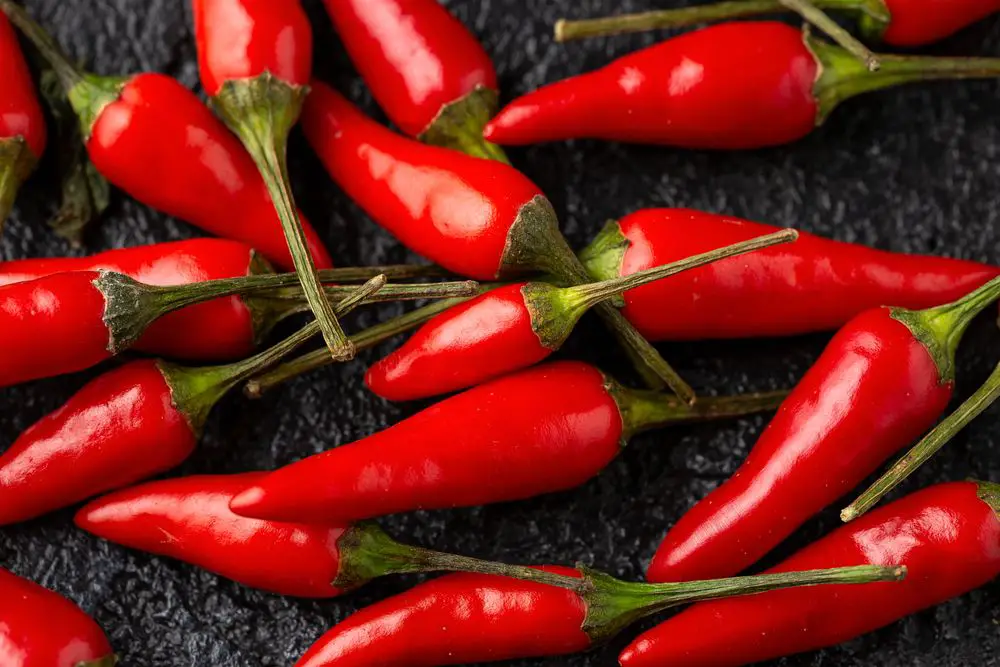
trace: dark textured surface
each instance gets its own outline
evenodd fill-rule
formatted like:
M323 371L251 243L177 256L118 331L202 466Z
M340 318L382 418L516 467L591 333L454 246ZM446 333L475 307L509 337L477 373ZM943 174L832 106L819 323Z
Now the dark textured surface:
M927 85L844 104L822 130L792 147L731 155L698 153L584 142L511 151L513 160L551 196L573 243L583 245L607 218L650 205L689 206L734 214L900 251L928 252L993 262L1000 261L997 196L1000 96L995 82ZM381 581L339 600L318 603L284 599L251 591L187 566L120 549L76 532L66 511L29 524L0 530L0 564L70 596L103 624L127 666L200 667L289 664L328 627L360 607L412 585L412 578ZM762 418L669 430L638 439L600 478L576 491L503 506L393 518L384 523L397 536L433 547L523 562L585 562L626 577L639 578L662 533L690 505L735 469L761 430ZM230 472L273 467L371 433L416 410L416 406L390 406L364 392L361 380L366 358L298 381L256 405L233 396L215 411L200 449L179 473ZM185 0L30 0L27 6L87 65L105 75L156 69L197 85L189 12ZM550 40L550 26L564 11L579 16L663 6L652 0L454 0L447 4L484 39L496 59L506 99L554 79L594 67L653 39L647 36L559 46ZM780 665L994 665L1000 645L1000 592L991 586L842 647L781 661ZM699 390L736 391L787 386L801 376L827 339L819 336L789 341L666 346L665 352ZM330 184L300 138L293 146L293 170L301 202L341 265L400 262L408 256ZM1000 480L998 411L992 409L906 487L971 476ZM68 251L43 225L56 190L44 173L30 183L0 245L3 259L62 254ZM109 218L87 243L89 251L192 236L193 229L140 206L118 192ZM57 406L90 376L84 375L0 391L0 443L10 443L23 429ZM317 72L377 114L315 0L307 1L318 34ZM960 359L960 395L966 396L996 362L998 335L989 318L983 318L968 337ZM1000 55L1000 22L987 21L935 48L936 53ZM589 351L608 348L599 328L587 322L566 353L600 362L609 370L625 372L619 357ZM552 660L547 665L614 665L618 649L641 629L636 627L611 646L588 655ZM834 511L802 529L781 553L816 537L837 524ZM369 324L395 311L365 312L354 326Z

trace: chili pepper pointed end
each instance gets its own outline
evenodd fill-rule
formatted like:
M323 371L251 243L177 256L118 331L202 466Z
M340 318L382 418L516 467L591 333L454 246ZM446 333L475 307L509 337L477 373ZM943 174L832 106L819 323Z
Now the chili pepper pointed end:
M21 185L35 168L37 160L22 136L0 139L0 230L1 232L12 208Z
M495 160L505 164L510 164L509 159L500 147L488 141L484 136L484 128L498 111L499 105L499 96L496 90L480 85L463 97L443 107L437 116L418 137L421 142L462 152L473 157Z

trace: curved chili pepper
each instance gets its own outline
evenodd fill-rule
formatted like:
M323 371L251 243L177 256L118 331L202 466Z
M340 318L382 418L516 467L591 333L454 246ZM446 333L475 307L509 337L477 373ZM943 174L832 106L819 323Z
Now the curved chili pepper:
M587 650L610 639L630 624L646 616L694 600L753 594L767 589L826 583L845 583L844 574L804 572L783 582L752 577L661 586L625 583L589 570L576 571L565 567L539 567L540 583L480 574L454 574L441 577L359 611L329 631L296 663L296 667L341 667L457 665L530 657L565 655ZM867 581L852 577L851 584Z
M216 235L245 242L284 270L295 267L267 189L251 158L220 120L191 92L174 79L160 74L142 74L121 78L96 76L78 71L60 51L58 45L11 0L0 0L0 8L39 47L56 71L80 119L88 153L97 169L111 182L141 202ZM303 220L313 261L323 269L333 265L316 232ZM156 162L171 178L161 178L147 166Z
M93 620L74 604L56 593L0 568L0 599L4 602L0 617L0 659L5 667L114 667L116 659L106 636Z
M114 250L85 257L27 259L0 263L0 286L29 281L59 273L79 271L108 271L121 273L147 285L171 286L272 272L265 262L246 244L220 239L197 239ZM268 306L271 302L249 295L224 298L199 304L171 313L152 323L135 344L135 349L167 357L208 361L244 358L253 352L276 324L302 306L291 303L287 309Z
M234 499L231 509L247 517L315 523L356 520L421 509L471 506L520 499L576 487L599 473L618 453L632 435L659 426L755 413L778 405L784 392L701 400L692 408L656 392L637 392L622 387L591 366L577 362L555 362L501 378L461 393L368 438L310 457L275 472Z
M592 306L634 288L714 262L796 239L798 235L790 229L684 259L675 263L604 282L559 289L543 282L517 283L499 288L438 316L419 330L399 349L369 369L365 379L368 387L379 396L392 400L411 400L460 390L540 362L562 346L583 314Z
M0 98L0 232L13 206L19 187L32 171L44 152L48 140L44 116L37 98L33 82L19 46L16 35L5 17L0 16L0 79L3 83L3 94Z
M980 263L928 256L891 253L802 233L794 244L763 250L624 293L624 314L646 338L654 341L783 336L838 329L864 310L887 304L916 309L948 304L1000 274L1000 269ZM714 248L774 232L780 228L721 215L686 209L645 209L609 224L580 256L589 273L597 280L610 280L669 263Z
M289 133L298 120L311 76L312 32L308 19L297 0L192 0L202 83L224 121L240 139L259 169L274 205L307 300L319 323L326 343L335 360L351 360L355 353L324 292L293 197L287 169L287 145Z
M418 142L396 134L367 118L339 93L317 82L303 112L303 129L332 177L372 218L412 250L457 273L485 281L538 271L549 273L572 285L591 281L560 232L554 209L538 187L514 168L496 161L483 160ZM659 388L666 382L682 399L693 400L693 391L612 305L598 304L597 309L633 357L648 383Z
M123 546L181 560L237 582L274 593L311 598L332 598L378 577L412 572L461 571L496 574L536 581L539 576L535 569L490 562L398 543L373 524L322 526L254 520L235 515L228 507L232 496L267 473L249 473L224 476L199 476L153 482L126 489L92 502L78 512L75 521L80 528ZM897 574L892 568L869 568L845 574L853 580L896 578ZM567 583L561 576L551 579L541 578L557 585ZM565 574L579 578L581 573L564 567ZM625 585L601 578L604 586ZM644 590L655 590L652 586L638 586Z
M954 392L954 353L970 321L1000 295L1000 277L953 304L922 311L882 308L866 311L844 326L784 403L738 471L679 520L663 540L649 568L650 581L679 581L737 573L757 561L807 520L842 496L880 466L885 460L931 427L944 411Z
M709 149L748 149L788 143L806 136L843 101L860 94L911 82L939 79L990 78L1000 75L1000 60L888 56L880 54L881 69L873 74L843 49L815 39L781 22L737 22L721 24L687 33L622 58L597 71L552 84L512 102L486 127L484 137L499 144L524 144L574 138L588 138Z
M431 144L462 151L470 155L507 162L502 150L482 138L483 128L498 110L499 90L495 69L489 56L469 30L436 0L323 0L328 12L352 60L385 113L404 133Z
M1000 365L998 365L984 384L954 412L939 424L909 451L852 503L841 512L841 519L845 522L852 521L866 512L911 475L974 419L991 406L1000 398Z
M108 372L83 387L61 408L44 417L26 431L0 457L0 525L26 520L74 503L104 491L136 482L174 467L190 456L213 406L233 388L264 372L319 332L315 321L284 341L248 359L224 366L190 368L153 360L135 361ZM355 287L336 307L343 314L362 303L380 301L393 295L394 287L384 287L385 277L380 275L359 288ZM405 286L405 297L414 299L469 294L469 285L451 284ZM365 346L376 345L395 332L388 326L378 334L359 333L354 339Z
M841 643L984 585L1000 574L1000 486L986 483L964 482L936 485L895 502L803 549L769 572L776 573L808 568L905 562L909 573L904 583L893 586L832 587L806 591L779 591L741 600L714 601L696 605L637 638L619 657L622 667L735 667Z
M925 45L942 39L1000 10L999 0L813 0L812 4L819 8L844 12L856 18L864 35L870 39L881 39L888 44L901 47ZM732 0L677 9L657 10L642 13L576 21L559 21L556 26L556 40L562 41L602 35L617 34L697 24L707 21L722 20L787 11L781 0Z

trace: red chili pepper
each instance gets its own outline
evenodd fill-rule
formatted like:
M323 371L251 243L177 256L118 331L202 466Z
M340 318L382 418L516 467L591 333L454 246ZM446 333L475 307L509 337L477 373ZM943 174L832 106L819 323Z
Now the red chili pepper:
M692 271L684 275L625 292L623 313L647 339L657 341L782 336L837 329L865 310L887 304L914 309L931 307L951 302L1000 274L1000 269L973 262L919 255L891 253L801 233L795 244L768 249ZM594 279L608 280L667 264L691 255L776 231L780 228L721 215L686 209L645 209L610 223L580 257Z
M172 286L271 272L265 261L255 255L254 250L242 243L218 239L198 239L115 250L84 257L28 259L0 263L0 286L29 281L59 273L78 271L109 271L121 273L147 285ZM280 320L302 307L293 303L283 312L276 306L268 309L269 302L249 295L245 297L234 296L198 304L167 315L153 323L135 344L135 349L172 358L212 361L244 358L250 354Z
M665 587L622 582L596 572L549 566L538 569L540 583L482 574L456 574L444 576L363 609L330 630L296 663L296 667L341 667L457 665L530 657L558 656L587 650L608 640L630 624L646 616L693 600L753 594L768 589L824 583L847 583L846 573L816 572L788 575L785 582L750 577L709 582L693 582ZM866 580L853 578L855 584Z
M524 144L574 138L588 138L711 149L746 149L783 144L803 137L824 121L837 105L853 96L905 83L936 79L991 78L1000 74L1000 60L879 56L881 70L873 73L843 49L815 39L779 22L737 22L717 25L679 36L622 58L597 71L549 85L512 102L485 128L485 138L500 144Z
M591 281L560 232L553 207L535 184L509 165L419 143L394 133L366 117L340 94L318 82L304 108L303 129L332 177L372 218L412 250L457 273L481 280L491 280L542 270L574 285ZM689 402L695 394L611 304L600 304L597 310L637 361L637 366L652 386L658 377Z
M338 360L352 359L355 353L323 290L316 265L310 255L307 238L297 212L288 176L287 157L288 135L298 120L311 76L312 33L308 18L297 0L192 0L202 83L225 122L241 140L259 169L275 208L307 300L321 326L323 336L334 358Z
M483 128L498 110L499 88L493 63L474 35L436 0L324 0L325 5L352 60L385 113L404 133L431 144L462 151L470 155L508 162L500 148L482 139Z
M16 576L6 570L0 569L0 600L4 601L3 609L0 613L0 657L5 667L114 667L116 659L105 635L95 622L74 604L60 595L34 583Z
M539 574L533 569L465 557L398 543L373 524L321 526L263 521L236 516L228 507L232 496L267 473L250 473L226 476L201 476L153 482L114 493L91 503L77 513L76 522L79 527L115 543L189 563L248 586L279 594L313 598L332 598L378 577L402 573L465 570L537 581ZM893 577L893 568L868 569L861 571L860 580ZM590 572L600 587L630 586ZM555 585L578 582L558 577L551 579L541 578ZM577 579L582 574L566 567L561 570ZM846 573L851 580L858 581L859 572ZM639 585L645 591L656 591L655 587Z
M83 387L61 408L43 418L25 432L0 457L0 525L20 522L80 501L107 490L125 486L177 466L191 454L210 411L221 398L232 389L277 363L316 333L319 326L313 323L279 344L251 358L226 366L190 368L152 360L135 361L108 372ZM357 289L337 306L339 312L347 312L362 300L377 300L393 293L392 287L382 287L385 278L379 277ZM448 285L421 285L412 290L411 299L458 292ZM366 344L377 344L381 339L369 336Z
M964 482L933 486L902 499L814 543L768 572L777 573L809 568L904 562L909 572L905 582L893 586L829 587L806 591L777 591L746 599L708 602L697 605L640 636L619 656L622 667L670 666L675 667L735 667L841 643L984 585L1000 574L1000 488L995 484Z
M45 119L37 98L33 82L19 46L16 35L5 17L0 16L0 79L3 83L3 94L0 98L0 232L3 227L15 200L19 187L32 171L45 150L47 139Z
M503 377L448 399L382 432L309 458L277 471L233 500L232 509L240 514L257 518L315 523L358 520L412 510L469 506L520 499L576 487L599 473L618 453L632 435L658 426L754 413L777 405L785 394L775 393L700 400L693 408L658 393L631 391L611 380L596 369L580 362L556 362Z
M881 39L888 44L901 47L925 45L942 39L1000 10L1000 3L996 0L813 0L815 7L846 12L857 18L862 32L868 39ZM559 21L556 26L556 40L562 41L602 35L617 34L697 24L707 21L721 20L788 11L780 0L733 0L719 3L576 21Z
M0 366L0 387L77 371L93 366L133 346L159 318L186 307L239 294L260 294L251 298L249 307L258 322L273 324L301 309L301 295L297 288L280 289L298 282L297 274L255 276L168 287L148 286L122 274L104 271L82 271L52 275L0 287L0 345L19 352ZM427 295L466 296L476 293L477 285L469 282L422 285L394 285L380 292L377 301L422 298ZM367 277L372 269L333 269L323 273L331 279ZM326 290L336 296L350 295L355 287L331 287ZM387 267L407 273L408 267Z
M786 400L738 472L682 517L666 536L648 569L650 581L678 581L735 574L756 562L807 520L848 492L887 459L931 427L943 413L954 392L954 353L971 319L1000 295L1000 279L996 279L955 303L923 311L883 308L866 311L841 329L818 360Z
M9 0L0 0L0 8L42 51L58 73L80 118L88 152L98 171L137 200L216 235L246 242L282 269L289 270L294 266L266 186L246 151L209 109L192 93L175 80L161 74L143 74L122 78L106 78L82 73L70 64L55 43L27 15L23 9ZM304 221L311 254L318 267L329 268L332 263L317 234ZM158 164L161 170L149 170L150 163Z
M795 240L797 233L786 230L705 253L623 278L567 288L558 288L542 282L518 283L498 288L467 303L439 315L419 330L399 349L372 367L366 375L366 383L375 394L391 400L409 400L447 393L466 388L540 362L562 346L579 320L590 307L636 287L731 257Z

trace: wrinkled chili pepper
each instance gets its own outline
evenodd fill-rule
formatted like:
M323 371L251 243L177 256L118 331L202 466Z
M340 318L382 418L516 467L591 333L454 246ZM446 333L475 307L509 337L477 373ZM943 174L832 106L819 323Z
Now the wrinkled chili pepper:
M279 344L251 358L226 366L189 368L154 360L135 361L115 369L88 383L61 408L43 418L28 430L0 457L0 524L19 522L74 503L107 490L130 484L177 466L191 454L211 409L226 393L277 362L318 332L315 322ZM346 312L359 303L379 298L375 293L385 281L379 276L357 290L338 305L338 311ZM434 297L461 291L429 284L414 291L413 298ZM372 345L380 341L370 336L364 340Z
M20 187L34 169L45 150L47 139L45 119L35 91L35 87L19 46L16 35L5 17L0 16L0 79L3 83L3 93L0 97L0 227L1 231L13 205Z
M539 583L482 574L453 574L442 577L361 610L329 631L296 663L296 667L341 667L457 665L530 657L558 656L584 651L605 642L632 623L651 614L691 601L759 593L764 590L805 584L861 583L872 579L843 580L847 573L804 572L783 582L752 577L705 582L659 585L626 583L589 570L550 566L536 569L545 577Z
M287 145L289 133L298 121L311 77L312 31L307 17L298 0L192 0L201 81L214 105L226 123L240 139L259 169L280 221L296 271L299 275L306 299L320 324L324 339L335 360L352 359L355 353L324 292L293 197L287 167Z
M0 387L82 370L131 348L158 319L180 309L211 300L241 294L265 293L255 297L253 309L264 312L275 322L302 308L300 288L281 288L286 285L299 283L297 274L261 275L166 287L149 286L120 273L104 271L80 271L49 275L33 280L0 287L0 346L20 353L8 357L0 367ZM377 294L377 300L422 298L428 289L443 289L445 295L474 293L476 285L467 282L426 285L393 285ZM368 274L371 269L329 269L322 273L334 281L340 277ZM333 296L343 296L355 289L350 287L331 287L326 289Z
M645 337L652 341L784 336L837 329L864 310L887 304L914 309L947 304L999 275L1000 269L979 263L927 256L886 252L802 233L794 244L763 250L626 292L623 313ZM689 209L644 209L610 223L579 257L596 280L609 280L673 262L710 249L777 231L777 227Z
M847 52L780 22L736 22L717 25L682 35L624 57L599 70L551 84L510 103L486 128L484 136L495 143L517 145L574 138L589 138L705 149L746 149L777 145L800 139L820 125L841 102L857 95L906 83L938 79L991 78L1000 74L1000 59L946 58L880 55L881 71L871 73Z
M991 483L961 482L934 486L897 501L799 551L768 573L839 566L903 562L908 570L906 581L895 586L834 587L805 591L771 592L749 599L700 603L640 636L620 655L622 667L735 667L838 644L887 625L902 618L982 586L1000 574L1000 487Z
M199 476L158 481L119 491L91 502L76 514L77 526L117 544L186 562L248 586L280 594L311 598L332 598L380 576L417 572L466 571L526 579L548 581L557 585L571 583L557 577L549 580L533 569L439 552L396 542L373 523L327 526L262 521L241 517L231 512L228 505L232 496L267 473L250 473L235 475ZM896 579L900 575L895 568L868 568L861 571L819 574L820 581L846 576L855 581ZM588 573L609 588L621 587L655 591L655 587L621 583L596 573ZM563 567L571 576L580 577L580 572ZM795 581L785 581L784 585L795 585ZM749 583L741 581L731 588Z
M1000 296L1000 277L954 303L922 311L883 307L864 312L842 328L785 402L737 472L681 518L667 534L648 568L650 581L673 581L729 575L752 565L807 520L848 492L892 455L930 428L944 411L954 392L954 353L972 318Z
M459 150L473 156L508 162L502 150L482 138L483 128L498 110L499 90L495 69L489 56L473 34L437 0L324 0L324 4L352 60L385 113L404 133L431 144Z
M938 41L1000 10L998 0L854 0L811 0L816 7L845 13L856 19L865 37L899 47L918 46ZM733 0L725 2L576 21L559 21L556 26L556 40L561 41L597 36L685 26L711 21L759 15L787 11L781 0Z
M484 281L542 270L570 284L588 283L590 279L561 234L553 207L537 186L511 166L492 160L480 160L454 151L429 146L397 134L367 118L347 100L325 84L316 83L303 113L303 129L334 181L376 221L412 250L459 274ZM687 402L693 400L694 392L612 305L604 303L595 307L633 357L647 382L656 389L666 383Z
M576 487L596 475L617 456L631 435L664 425L750 414L775 407L786 394L782 392L704 399L692 407L657 392L638 392L623 387L589 365L578 362L555 362L497 379L450 398L370 437L305 459L277 471L235 498L231 507L238 513L255 518L315 523L358 520L418 509L449 508L515 500Z
M5 667L114 667L116 659L106 636L94 621L77 606L59 594L0 568L0 659Z
M216 235L245 242L285 271L295 267L266 186L247 152L219 119L192 93L171 77L149 73L126 77L101 77L81 72L66 57L55 42L13 0L0 0L0 9L35 43L55 69L80 119L87 150L95 166L108 180L141 202ZM321 269L333 265L316 232L303 220L312 258ZM160 178L157 171L148 169L151 162L160 166L171 178Z
M1000 365L998 365L984 384L954 412L939 424L897 462L852 503L841 512L841 519L846 522L852 521L866 512L911 475L972 421L1000 398Z
M540 362L562 346L585 311L594 305L631 289L718 261L795 240L798 234L790 229L687 258L681 261L608 281L560 289L543 282L517 283L496 289L438 316L419 330L400 348L370 368L366 376L366 384L375 394L390 400L412 400L461 390Z

